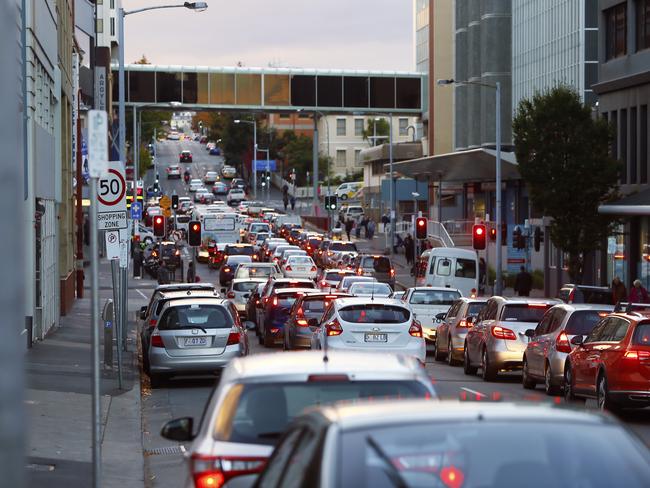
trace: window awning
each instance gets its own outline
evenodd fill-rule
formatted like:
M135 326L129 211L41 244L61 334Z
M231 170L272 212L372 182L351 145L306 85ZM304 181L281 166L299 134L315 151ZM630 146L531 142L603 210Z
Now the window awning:
M599 206L598 210L599 214L625 216L641 216L645 215L650 216L650 188L627 196L617 201Z
M496 151L488 149L475 149L408 160L392 164L394 171L406 177L421 179L429 177L446 182L468 183L479 182L494 182L496 177ZM514 153L501 151L501 173L503 181L521 179ZM385 165L387 172L389 165Z

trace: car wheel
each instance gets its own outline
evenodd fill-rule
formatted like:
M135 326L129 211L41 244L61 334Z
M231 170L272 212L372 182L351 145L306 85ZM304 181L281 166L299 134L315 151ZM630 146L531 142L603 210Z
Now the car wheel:
M575 396L573 381L573 375L572 370L570 364L567 363L565 366L564 379L564 386L563 386L565 401L568 403L584 403L584 399Z
M550 396L555 396L559 394L559 389L557 385L554 385L552 380L553 376L552 370L550 365L547 361L545 369L545 382L544 380L545 393Z
M617 405L613 403L610 397L608 388L607 381L605 374L601 372L598 380L597 387L597 405L600 410L608 410L611 412L617 412L618 410Z
M494 381L497 376L497 372L495 367L491 364L488 353L487 348L484 347L481 359L482 376L483 380L487 382Z
M344 195L341 195L340 199L342 200L346 200L348 199L348 195L346 194L342 194Z
M467 344L464 345L463 360L463 369L465 374L468 375L472 375L476 374L478 368L474 366L471 365Z
M441 362L445 360L444 354L440 353L439 346L437 337L434 343L434 349L433 356L434 354L434 359Z
M451 337L448 337L447 356L447 364L450 366L455 366L459 363L458 362L453 356L453 350Z
M522 385L524 389L531 389L529 390L535 389L537 382L529 376L529 369L527 360L524 356L523 364L522 381Z

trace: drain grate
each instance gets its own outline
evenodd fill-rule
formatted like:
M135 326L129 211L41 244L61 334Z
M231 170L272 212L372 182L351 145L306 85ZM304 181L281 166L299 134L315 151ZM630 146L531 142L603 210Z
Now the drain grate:
M144 450L145 455L177 455L185 453L185 448L182 446L169 446L165 447L162 447Z

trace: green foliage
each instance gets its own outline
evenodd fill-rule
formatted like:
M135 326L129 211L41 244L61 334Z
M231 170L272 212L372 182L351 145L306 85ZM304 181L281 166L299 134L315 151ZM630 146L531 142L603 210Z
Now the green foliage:
M150 154L149 150L146 144L141 144L139 151L139 175L144 175L148 169L150 169L152 165L152 158Z
M386 119L382 118L376 121L374 117L368 119L367 127L363 133L363 139L372 141L375 134L375 124L376 126L376 136L384 136L388 139L390 132L390 127L389 123Z
M330 182L331 186L338 186L343 183L350 182L354 182L363 181L363 170L360 170L354 173L348 174L344 176L337 175L331 177Z
M613 131L604 119L593 119L590 107L581 103L579 96L572 88L561 86L541 93L537 93L530 99L524 99L519 103L513 122L513 137L520 173L527 184L533 204L545 215L553 218L550 229L551 238L554 244L569 254L569 272L571 279L579 283L582 279L585 255L599 249L612 227L611 219L597 213L598 205L617 197L617 183L620 164L610 156L609 151L613 138Z
M544 274L543 270L536 269L531 272L532 280L532 288L537 289L544 290ZM514 288L517 273L504 273L503 276L506 288ZM490 266L488 273L490 283L494 283L496 276L495 269Z

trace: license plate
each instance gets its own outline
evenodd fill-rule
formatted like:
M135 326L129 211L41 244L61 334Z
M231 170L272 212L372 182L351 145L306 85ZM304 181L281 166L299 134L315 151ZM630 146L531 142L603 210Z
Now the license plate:
M184 340L184 346L187 347L204 347L208 345L208 337L185 337Z
M307 268L303 266L298 266L296 269L299 271L307 271Z
M365 336L365 342L387 342L387 334L383 333L366 333Z

